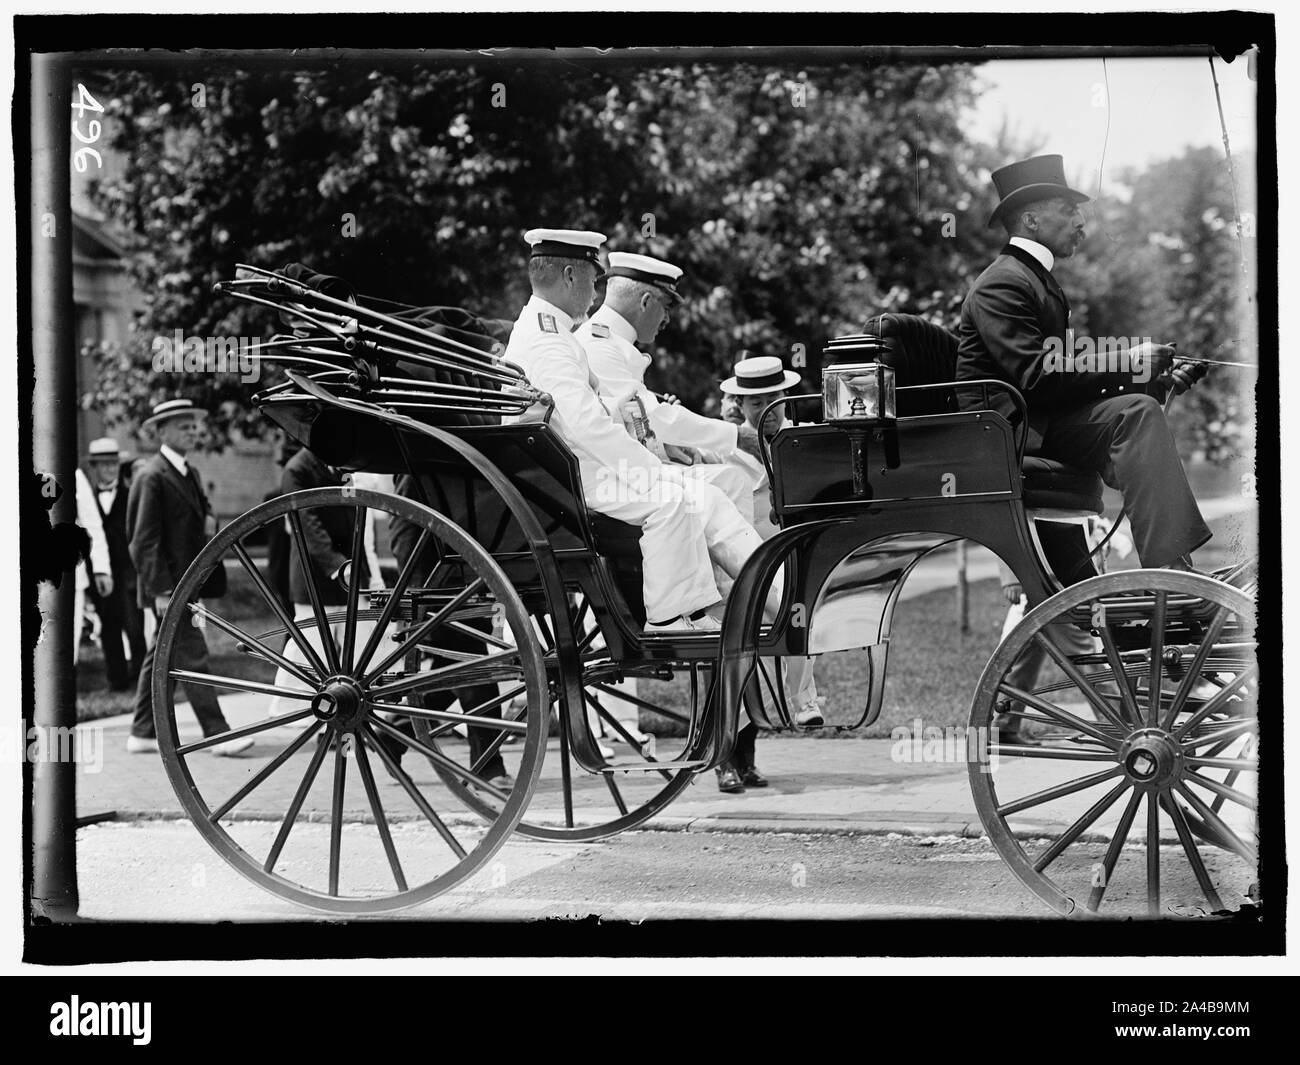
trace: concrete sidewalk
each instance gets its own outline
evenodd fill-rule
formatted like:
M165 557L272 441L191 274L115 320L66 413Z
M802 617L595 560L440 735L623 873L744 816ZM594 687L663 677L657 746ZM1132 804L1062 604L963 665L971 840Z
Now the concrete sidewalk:
M934 731L909 740L762 737L756 759L771 786L732 795L719 792L712 772L699 776L643 827L686 831L797 832L977 836L984 834L972 795L964 741L937 743ZM81 725L84 764L78 767L77 804L80 818L110 816L118 820L185 818L158 754L127 754L128 717ZM220 759L202 751L188 758L190 770L210 808L224 802L291 742L297 731L279 727L260 734L256 745L242 757ZM1000 802L1020 798L1109 767L1096 761L1003 757L991 774ZM233 810L231 820L279 821L290 804L315 745L310 741ZM1115 784L1113 778L1015 816L1011 825L1019 836L1058 834ZM426 759L411 755L401 763L433 807L450 824L482 824L443 784ZM554 737L525 819L536 825L563 825L561 760ZM574 823L602 825L618 817L605 780L574 768ZM384 809L392 820L425 821L402 790L372 756ZM329 820L333 758L329 758L309 791L300 816L311 821ZM664 785L657 774L620 774L615 781L629 809L644 803ZM343 819L356 822L373 819L357 770L348 767ZM266 711L261 696L234 696L221 700L228 719L236 726L259 720ZM1093 831L1109 832L1125 804L1119 801L1097 821ZM198 730L182 707L182 742L199 738ZM456 739L444 749L460 763L468 763L465 743ZM514 772L519 758L507 749L506 764ZM671 757L670 740L661 745L660 758Z

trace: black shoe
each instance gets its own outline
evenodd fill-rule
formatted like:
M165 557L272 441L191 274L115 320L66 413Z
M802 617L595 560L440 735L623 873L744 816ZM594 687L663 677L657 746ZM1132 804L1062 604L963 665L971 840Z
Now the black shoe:
M729 793L739 793L745 791L745 785L736 769L729 763L719 767L715 771L718 777L718 788L720 792Z
M761 788L769 786L769 782L754 766L750 765L740 770L740 778L743 784L747 787Z

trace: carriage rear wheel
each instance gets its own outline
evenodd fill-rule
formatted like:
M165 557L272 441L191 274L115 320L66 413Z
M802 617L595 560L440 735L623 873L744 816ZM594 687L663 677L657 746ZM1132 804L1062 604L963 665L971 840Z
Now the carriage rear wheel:
M606 653L586 596L576 592L568 606L583 662L583 692L588 730L618 772L594 774L586 772L572 759L569 726L553 685L551 692L550 752L518 832L531 838L554 841L587 842L606 838L639 826L657 815L694 780L693 769L670 767L698 759L709 737L690 733L709 690L711 663L679 664L671 669L667 663L619 664ZM464 804L490 820L498 815L499 804L493 796L441 766L434 768ZM449 729L424 720L416 723L416 734L434 749ZM481 756L480 763L500 752L511 766L514 748L508 736L500 736ZM547 615L537 617L536 629L545 652L553 651L553 628ZM518 691L502 693L517 700L523 697Z
M382 913L418 904L462 882L492 858L522 816L546 752L545 722L546 679L543 656L524 605L492 557L446 517L410 499L348 487L312 489L283 496L252 509L217 534L184 575L160 626L153 677L153 698L160 751L174 791L206 841L239 873L282 898L329 913ZM432 591L411 589L412 565L404 566L393 581L382 575L364 592L360 575L366 571L364 533L366 508L411 522L420 532L412 560L427 550L458 558L459 583ZM414 737L411 719L474 724L518 739L514 781L506 786L476 777L461 750L431 750ZM516 684L526 697L513 714L495 720L417 705L428 693L453 691L470 683ZM283 529L291 536L309 603L287 610L250 552L256 542ZM346 588L303 561L323 518L350 518L349 583ZM429 768L427 758L474 781L498 802L487 824L463 814ZM200 737L174 699L177 681L193 691L221 691L228 729ZM436 648L442 635L473 633L472 621L491 615L510 635L509 647L484 647L477 654ZM176 655L183 628L201 621L214 645L206 671L181 667ZM223 599L196 601L200 588L220 561L233 576ZM239 758L212 758L212 748L251 738L256 744ZM425 604L422 620L415 622L414 598Z
M1164 570L1139 570L1098 576L1065 589L1030 612L1001 644L980 678L969 721L980 754L968 764L971 784L986 834L1017 876L1044 901L1063 914L1172 916L1237 909L1255 899L1257 878L1258 673L1254 600L1239 589L1201 575ZM1022 656L1036 656L1046 668L1027 671Z

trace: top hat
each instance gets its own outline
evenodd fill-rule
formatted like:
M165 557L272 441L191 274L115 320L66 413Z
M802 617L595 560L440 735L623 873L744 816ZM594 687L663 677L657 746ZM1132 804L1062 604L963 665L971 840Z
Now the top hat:
M154 405L151 416L142 423L143 426L159 425L169 419L183 415L193 414L202 417L207 417L207 412L194 404L192 400L180 398L176 399L165 400Z
M720 388L723 393L731 395L756 395L786 390L799 382L801 378L797 373L784 369L780 359L773 356L747 357L734 365L734 375L721 383Z
M992 179L1000 201L990 216L988 223L989 228L1017 207L1034 202L1061 197L1070 199L1076 204L1090 201L1089 196L1070 187L1066 182L1062 155L1050 154L1035 157L1007 165L993 172Z

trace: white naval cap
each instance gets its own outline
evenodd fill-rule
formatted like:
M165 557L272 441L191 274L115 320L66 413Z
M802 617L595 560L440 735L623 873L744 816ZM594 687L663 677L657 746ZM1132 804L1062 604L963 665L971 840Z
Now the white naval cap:
M684 272L680 268L668 262L640 254L621 252L610 252L608 258L610 262L606 277L625 277L652 285L668 294L676 301L681 301L683 297L676 291L676 285Z
M532 257L545 256L582 259L599 266L598 250L607 238L600 232L557 229L546 229L538 228L527 231L523 237L532 249Z
M735 375L721 383L720 388L723 393L735 395L750 395L781 391L791 387L800 381L800 376L793 371L785 370L780 358L772 356L747 357L734 365Z

